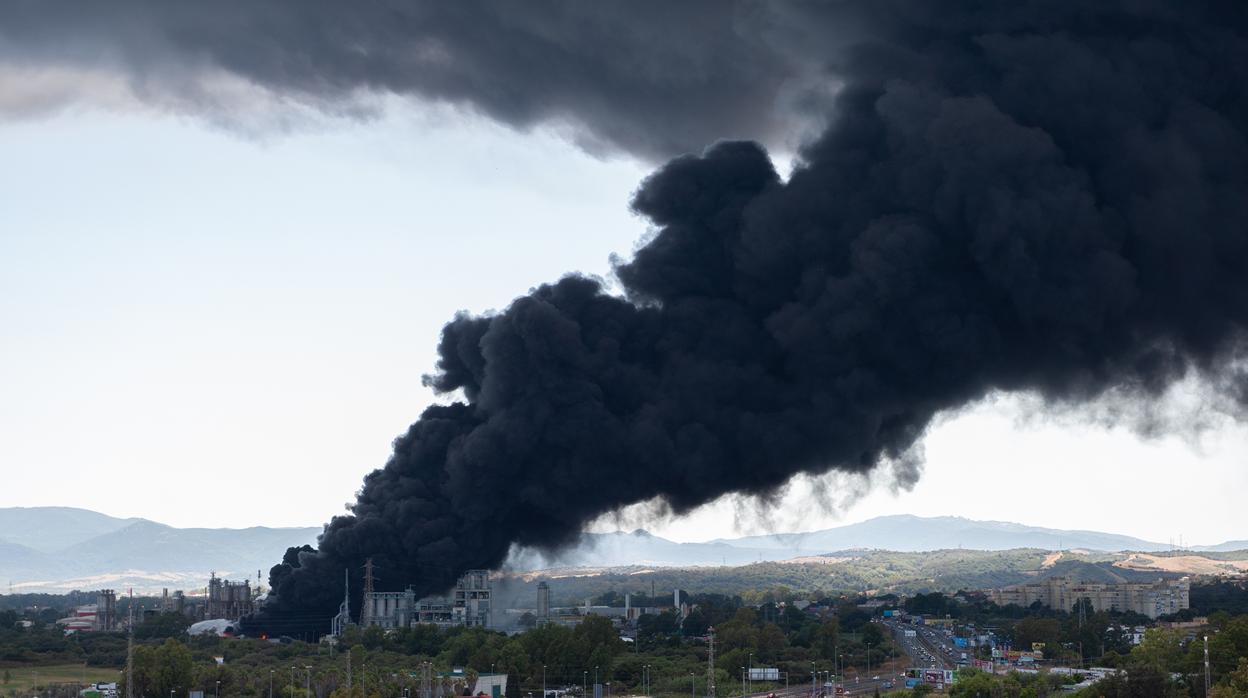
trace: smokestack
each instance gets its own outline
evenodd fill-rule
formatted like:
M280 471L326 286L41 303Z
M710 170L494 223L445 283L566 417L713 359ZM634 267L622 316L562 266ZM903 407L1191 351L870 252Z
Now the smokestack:
M1248 387L1236 369L1248 327L1248 83L1248 5L1241 3L862 3L843 9L860 35L834 63L839 87L826 132L805 149L789 181L782 181L761 145L728 141L667 163L640 186L632 206L655 226L646 243L615 269L623 295L612 295L595 279L572 275L543 286L490 316L457 315L443 330L430 387L459 401L430 406L396 443L389 463L367 477L351 512L329 522L316 550L291 551L272 572L268 623L332 612L344 590L337 573L374 556L392 585L412 584L419 595L448 589L465 569L498 567L515 545L552 550L575 543L587 521L632 503L659 499L678 515L731 492L767 496L801 473L865 472L883 463L916 478L920 439L935 417L997 392L1028 393L1070 409L1104 397L1148 402L1182 377L1200 375L1238 405Z

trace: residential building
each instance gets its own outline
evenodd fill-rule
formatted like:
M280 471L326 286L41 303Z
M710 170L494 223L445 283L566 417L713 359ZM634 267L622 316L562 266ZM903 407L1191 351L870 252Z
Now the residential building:
M993 590L990 595L993 602L1002 606L1012 604L1025 607L1037 602L1044 606L1071 612L1080 599L1088 599L1094 611L1136 612L1153 619L1189 608L1190 579L1186 577L1168 580L1162 579L1149 583L1097 583L1075 582L1065 577L1052 577L1046 580Z

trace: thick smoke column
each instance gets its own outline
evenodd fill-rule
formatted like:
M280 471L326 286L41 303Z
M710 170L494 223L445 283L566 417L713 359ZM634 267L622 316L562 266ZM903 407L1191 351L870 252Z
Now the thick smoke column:
M573 275L538 289L493 317L459 316L444 329L433 387L464 401L430 407L397 442L389 464L368 476L352 513L329 523L316 552L294 556L273 571L276 599L266 611L272 617L328 617L341 597L341 572L373 557L393 587L414 582L419 593L443 591L465 568L498 567L514 544L550 549L574 542L585 524L606 511L658 497L680 513L729 493L770 493L798 474L865 470L911 450L935 415L996 391L1029 391L1073 405L1114 389L1146 400L1194 370L1239 396L1233 369L1248 323L1248 147L1246 5L1239 3L965 3L971 10L921 3L864 3L853 12L867 39L843 52L834 70L843 82L826 133L804 151L802 165L784 183L759 145L730 141L670 162L643 183L632 205L656 225L656 234L616 271L627 297L608 295L598 281Z

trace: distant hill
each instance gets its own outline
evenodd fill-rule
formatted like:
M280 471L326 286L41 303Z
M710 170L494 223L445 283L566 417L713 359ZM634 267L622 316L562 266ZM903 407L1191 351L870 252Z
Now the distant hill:
M579 546L548 559L531 553L513 559L513 567L517 564L522 568L535 569L552 566L564 566L609 567L627 565L684 566L710 566L739 565L766 560L784 559L793 556L777 549L754 548L725 541L717 541L702 543L679 543L656 536L644 530L639 529L631 532L617 532L597 534L585 534Z
M1244 550L1248 550L1248 540L1234 540L1211 546L1187 546L1191 550L1201 552L1226 552Z
M1119 534L1082 530L1051 529L1006 522L980 521L957 517L924 517L900 515L873 518L864 522L805 533L790 533L717 539L700 543L677 543L643 531L586 534L579 545L547 558L525 550L513 556L509 566L514 569L539 569L549 567L617 567L635 565L666 566L727 566L783 560L850 550L876 550L900 552L918 552L955 549L994 551L1025 549L1050 551L1081 550L1104 552L1137 551L1144 552L1167 551L1167 545ZM1230 542L1215 546L1190 549L1201 551L1228 551L1248 549L1248 542Z
M45 553L55 553L68 547L106 533L120 529L140 520L117 518L89 510L65 507L15 507L0 509L0 540L21 545Z
M687 566L683 567L635 566L607 568L559 568L525 573L511 572L505 578L506 595L520 606L535 604L537 582L548 582L555 605L577 604L606 592L649 594L653 587L661 596L678 587L693 593L713 592L732 595L780 588L799 593L834 594L846 592L907 593L990 589L1062 575L1081 581L1098 582L1149 581L1180 576L1181 572L1121 567L1129 553L1056 554L1037 549L990 551L954 549L917 552L901 552L878 550L846 550L784 562L766 562L724 567Z
M269 568L279 560L287 547L314 542L321 528L308 528L182 529L142 519L119 519L83 509L49 508L0 508L0 584L24 591L61 591L110 587L154 591L163 587L192 589L202 587L212 572L238 579L255 577L258 571L266 578Z
M717 541L740 547L778 549L790 554L817 554L829 551L856 548L870 548L905 552L962 548L976 550L1002 550L1029 548L1048 550L1081 549L1104 551L1138 550L1143 551L1165 550L1168 546L1128 536L1094 531L1049 529L1005 522L971 520L959 517L920 517L908 515L876 517L860 523L807 533L754 536Z
M753 536L696 543L677 543L642 530L584 535L579 545L553 556L518 550L507 567L519 571L558 568L661 568L738 567L805 559L826 573L829 562L848 558L861 565L873 555L905 555L941 551L917 557L937 566L911 569L876 575L841 566L835 578L851 585L880 584L913 575L915 588L939 578L942 584L995 584L1070 569L1097 579L1134 576L1136 571L1112 564L1127 558L1116 551L1164 551L1167 546L1127 536L1091 531L1071 531L951 517L886 516L859 523L806 533ZM121 519L79 509L49 507L0 509L0 590L11 583L17 591L59 591L108 587L159 592L160 588L202 589L210 572L237 579L264 576L288 546L314 543L320 528L181 529L142 519ZM1248 548L1248 544L1233 542L1201 549L1212 559L1194 559L1195 569L1232 569L1226 559L1238 558L1232 550ZM1093 556L1077 560L1067 558L1042 567L1031 558L1059 550L1093 550ZM1158 563L1137 555L1129 566L1154 565L1140 574L1153 575ZM1029 550L1025 556L1005 554L1000 565L992 551L1014 551ZM800 565L787 565L782 580L795 574ZM987 558L969 554L981 550ZM1094 562L1096 569L1078 566Z

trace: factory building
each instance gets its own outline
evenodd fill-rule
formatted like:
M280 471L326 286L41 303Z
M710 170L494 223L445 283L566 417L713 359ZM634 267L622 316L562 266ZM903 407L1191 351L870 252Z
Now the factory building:
M111 589L104 589L97 592L97 602L96 625L95 630L104 631L113 631L118 629L116 603L116 591Z
M550 618L550 589L548 584L544 581L538 583L537 588L537 601L536 618L538 623L544 624L549 622Z
M410 589L400 592L370 592L365 594L362 600L363 607L361 611L360 624L365 627L374 625L387 629L407 627L413 623L417 604L414 591Z
M253 612L254 604L249 581L233 582L216 577L214 572L210 577L205 612L205 619L225 619L236 620Z
M471 570L458 580L449 597L434 597L417 599L412 589L400 592L382 592L368 591L363 596L360 622L362 626L377 626L388 629L412 626L418 624L428 624L443 627L461 626L466 627L493 627L492 588L488 570Z
M1071 611L1081 599L1089 599L1093 611L1132 611L1155 619L1160 616L1174 613L1189 608L1190 580L1186 577L1175 580L1160 580L1150 583L1092 583L1074 582L1065 577L1053 577L1042 581L992 590L989 595L994 603L1003 606L1012 604L1025 607L1037 602L1050 608Z
M117 630L116 603L116 595L114 590L106 589L97 592L96 603L76 607L72 614L64 618L59 619L55 622L67 633L111 631Z
M469 570L458 580L453 592L453 610L454 624L467 627L490 627L492 623L492 590L488 570Z

